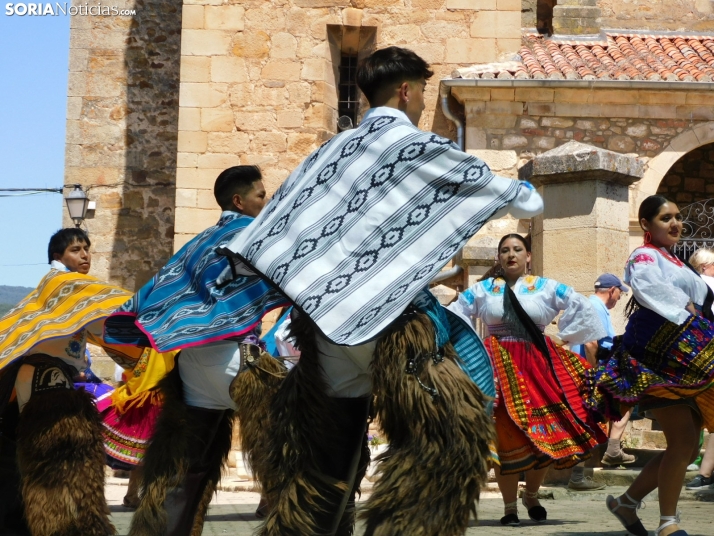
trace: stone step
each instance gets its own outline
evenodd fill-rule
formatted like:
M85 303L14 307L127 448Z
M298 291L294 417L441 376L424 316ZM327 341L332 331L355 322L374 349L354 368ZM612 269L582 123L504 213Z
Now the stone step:
M626 466L628 468L641 468L645 466L651 459L664 450L662 449L648 449L644 448L640 449L630 448L625 448L624 451L629 454L634 455L637 457L635 462ZM615 467L603 466L603 468L608 469L615 469Z
M612 486L628 486L632 484L641 471L641 467L621 467L617 468L585 468L585 477L590 476L595 482ZM550 470L543 484L547 486L567 486L572 470L572 469L558 471ZM698 473L697 471L687 471L684 482L688 482L695 477Z
M569 490L567 487L542 487L539 491L539 498L555 500L584 501L605 501L608 495L612 495L616 497L623 494L627 490L627 486L611 485L602 490L585 492ZM680 501L691 501L714 502L714 490L707 490L691 491L683 488L680 497ZM645 502L658 500L658 490L655 490L644 498Z

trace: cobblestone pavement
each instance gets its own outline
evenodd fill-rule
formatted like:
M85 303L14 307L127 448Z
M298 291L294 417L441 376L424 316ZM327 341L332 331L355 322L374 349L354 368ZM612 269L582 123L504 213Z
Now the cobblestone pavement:
M521 526L517 528L500 526L499 520L502 515L502 501L495 493L488 493L482 498L479 509L480 524L473 520L466 536L489 535L520 536L521 534L551 536L621 536L626 534L620 523L606 510L601 495L595 495L590 500L586 494L577 500L559 499L542 501L543 506L548 510L549 521L544 524L536 524L528 520L524 507L520 507ZM219 492L209 510L203 536L225 535L248 536L260 525L254 514L260 495L250 492ZM692 536L711 536L714 532L714 503L687 500L679 502L682 513L682 527ZM107 489L107 496L112 512L112 518L120 536L127 534L132 512L120 506L126 487L109 485ZM645 509L640 511L640 516L648 529L654 529L658 521L658 502L649 500ZM625 488L610 488L611 493L619 494ZM359 529L355 536L359 536L363 533Z

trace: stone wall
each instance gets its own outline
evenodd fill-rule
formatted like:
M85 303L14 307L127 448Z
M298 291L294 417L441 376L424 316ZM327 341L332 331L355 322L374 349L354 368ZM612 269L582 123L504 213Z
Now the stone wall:
M637 153L641 156L653 157L657 155L673 137L688 128L688 122L680 119L654 119L612 118L604 119L572 117L557 117L525 115L519 118L515 128L507 129L504 135L491 132L487 133L487 143L490 147L516 151L521 159L529 159L536 155L572 140L579 141L621 153Z
M460 87L452 89L452 94L464 105L466 116L466 148L470 150L487 150L512 153L514 166L519 167L536 155L573 140L623 153L635 153L646 158L657 156L671 140L699 123L714 119L714 95L701 91L656 91L632 89L614 90L607 89L597 90L562 88L555 89L530 87L514 88Z
M621 28L645 30L669 30L707 32L714 30L714 2L710 0L631 0L627 2L620 0L598 0L597 4L601 11L602 28Z
M261 165L270 195L305 156L336 132L338 67L342 51L358 49L362 55L391 44L410 48L430 62L436 74L426 89L427 106L420 127L453 137L454 125L444 118L438 102L438 80L449 75L455 67L494 61L517 52L520 46L521 0L228 0L187 0L183 9L183 29L181 53L181 87L179 125L175 249L217 219L218 211L211 191L215 179L224 168L241 163Z
M181 11L175 3L163 0L119 0L113 4L122 9L136 9L135 17L71 17L70 53L65 172L65 184L79 183L88 189L90 200L96 201L96 210L89 213L85 222L93 243L93 275L135 291L162 266L173 252L176 152L178 129L179 54L181 23ZM72 225L65 214L64 225Z
M676 202L681 206L697 201L714 198L714 144L707 144L688 153L675 163L662 180L657 192Z

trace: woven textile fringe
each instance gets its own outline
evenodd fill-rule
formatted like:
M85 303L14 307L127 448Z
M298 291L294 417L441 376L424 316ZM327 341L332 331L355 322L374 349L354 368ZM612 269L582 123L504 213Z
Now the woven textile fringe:
M320 534L316 521L309 513L319 510L325 496L341 494L347 491L343 485L327 481L317 470L319 452L329 449L329 439L336 428L329 411L331 404L318 360L314 328L311 322L302 314L291 322L291 331L297 342L296 346L301 352L301 358L280 386L271 404L271 436L262 449L267 454L265 464L267 471L263 478L264 494L271 508L265 522L258 531L259 536L295 536L316 535Z
M259 359L252 365L246 366L230 385L230 396L237 406L236 414L239 422L239 430L241 446L245 463L251 470L256 481L264 488L264 481L268 468L267 453L265 447L268 443L270 431L270 404L287 373L286 367L278 360L266 353L262 353Z
M474 511L480 488L487 480L489 445L495 438L493 424L486 408L487 399L455 362L458 358L450 343L445 346L445 360L436 366L429 357L422 362L417 373L423 384L437 389L439 394L434 400L418 383L415 377L405 372L408 359L421 353L430 354L436 351L434 328L426 315L419 314L407 323L394 325L379 341L372 364L372 374L376 406L376 413L389 445L388 449L379 459L377 482L360 515L366 522L365 536L391 536L399 534L414 536L455 536L465 534L470 512Z
M22 481L22 492L27 522L33 536L108 536L116 533L109 519L109 511L104 494L104 465L105 457L102 442L102 428L99 414L90 395L81 389L33 394L19 417L17 459Z

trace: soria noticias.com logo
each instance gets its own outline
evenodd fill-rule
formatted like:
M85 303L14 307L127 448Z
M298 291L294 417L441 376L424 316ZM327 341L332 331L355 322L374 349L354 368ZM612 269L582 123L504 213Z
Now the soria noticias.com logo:
M63 15L78 16L136 16L136 10L132 9L122 9L116 6L111 6L103 5L99 2L95 4L86 3L77 5L72 5L68 3L46 3L5 3L5 16L59 16Z

